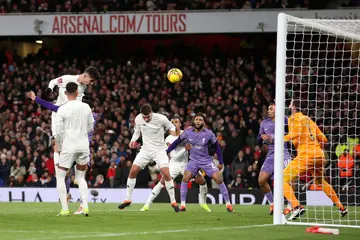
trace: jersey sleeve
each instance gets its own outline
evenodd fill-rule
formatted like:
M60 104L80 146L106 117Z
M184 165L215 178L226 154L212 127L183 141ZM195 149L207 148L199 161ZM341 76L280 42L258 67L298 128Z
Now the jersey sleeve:
M135 123L133 137L132 135L131 141L135 142L136 141L139 139L140 135L139 117L139 114L135 119Z
M91 110L89 106L90 105L85 104L87 107L87 130L88 134L92 133L94 129L94 118Z
M36 97L35 100L36 103L39 104L44 107L54 112L57 112L59 108L59 106L55 105L50 102L48 102L42 99L43 98Z
M162 116L162 122L166 130L175 131L176 129L176 128L166 116Z
M315 123L314 123L316 127L316 137L319 143L327 143L328 141L326 137Z
M261 135L264 134L265 134L264 126L262 125L264 125L264 121L263 120L260 126L259 133L257 137L257 140L260 144L262 142L262 138Z
M301 125L302 127L301 120L298 118L294 118L292 121L290 118L288 123L289 133L285 136L284 137L284 141L287 142L299 137L301 134Z
M57 86L60 88L65 88L67 83L72 82L77 82L77 77L75 76L68 75L64 75L62 76L54 79L49 82L48 87L49 88L53 89L56 85Z
M213 144L217 143L217 138L213 132L210 132L210 143Z

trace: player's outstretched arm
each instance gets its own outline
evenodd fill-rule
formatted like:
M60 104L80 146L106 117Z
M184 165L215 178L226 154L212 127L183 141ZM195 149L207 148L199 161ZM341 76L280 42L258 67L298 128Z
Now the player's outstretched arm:
M169 153L176 148L178 144L179 144L184 140L181 138L181 134L168 148L166 151L168 153Z
M328 140L324 134L322 132L316 124L316 137L318 141L321 146L321 148L324 148L324 144L328 142Z
M37 97L35 97L35 101L38 105L39 104L44 107L54 112L57 112L59 108L60 107L53 104L50 102L46 101L41 98Z

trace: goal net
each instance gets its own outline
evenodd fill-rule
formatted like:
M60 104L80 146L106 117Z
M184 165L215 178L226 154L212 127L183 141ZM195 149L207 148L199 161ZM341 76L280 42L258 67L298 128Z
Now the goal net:
M359 76L360 20L327 20L301 19L281 13L278 18L276 90L276 105L275 162L275 209L274 224L330 225L360 227L359 210L357 206L360 205L360 173L358 164L360 159L360 81ZM307 211L296 219L289 219L290 214L284 218L282 213L284 202L284 196L289 198L293 206L300 204ZM284 126L284 116L289 117L289 131L291 136L285 140L292 139L289 143L289 150L293 160L283 172L284 150L284 136L287 130ZM317 146L324 142L321 134L317 132L315 123L328 140L323 146L323 150ZM342 203L349 213L344 218L339 210ZM320 160L323 151L325 160ZM292 110L288 107L293 100ZM294 197L289 189L293 189Z

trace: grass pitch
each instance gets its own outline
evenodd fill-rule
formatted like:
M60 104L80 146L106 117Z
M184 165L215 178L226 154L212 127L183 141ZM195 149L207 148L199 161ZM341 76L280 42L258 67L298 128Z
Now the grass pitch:
M123 211L119 211L116 204L90 204L90 217L72 215L68 217L56 217L60 209L60 203L0 203L0 240L41 240L64 239L84 239L88 240L103 239L113 240L117 239L132 240L144 239L169 240L197 239L201 240L222 239L240 239L244 240L281 239L301 240L310 239L359 239L360 229L346 228L340 228L340 236L310 234L305 232L306 226L271 226L272 218L268 213L268 206L252 205L253 206L234 205L235 213L227 213L224 205L210 205L212 213L203 212L198 205L192 204L188 205L187 212L175 213L169 204L153 204L148 212L140 212L141 205L135 204ZM79 204L71 203L70 211L75 211Z

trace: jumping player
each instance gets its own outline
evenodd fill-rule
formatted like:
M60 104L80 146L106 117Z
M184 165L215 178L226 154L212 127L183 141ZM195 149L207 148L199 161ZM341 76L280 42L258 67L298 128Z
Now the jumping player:
M136 142L141 135L143 144L141 147L140 151L137 155L130 170L129 176L127 180L127 193L124 202L117 207L121 210L132 204L132 193L136 183L136 178L138 174L149 162L154 161L159 165L161 173L163 176L166 188L170 197L171 204L175 212L179 212L179 208L176 202L173 181L170 175L169 168L169 161L166 152L166 146L164 138L165 130L170 131L170 134L175 135L175 126L164 115L152 112L152 108L149 104L145 104L141 107L140 112L135 119L135 127L133 135L129 145L130 149L138 147Z

